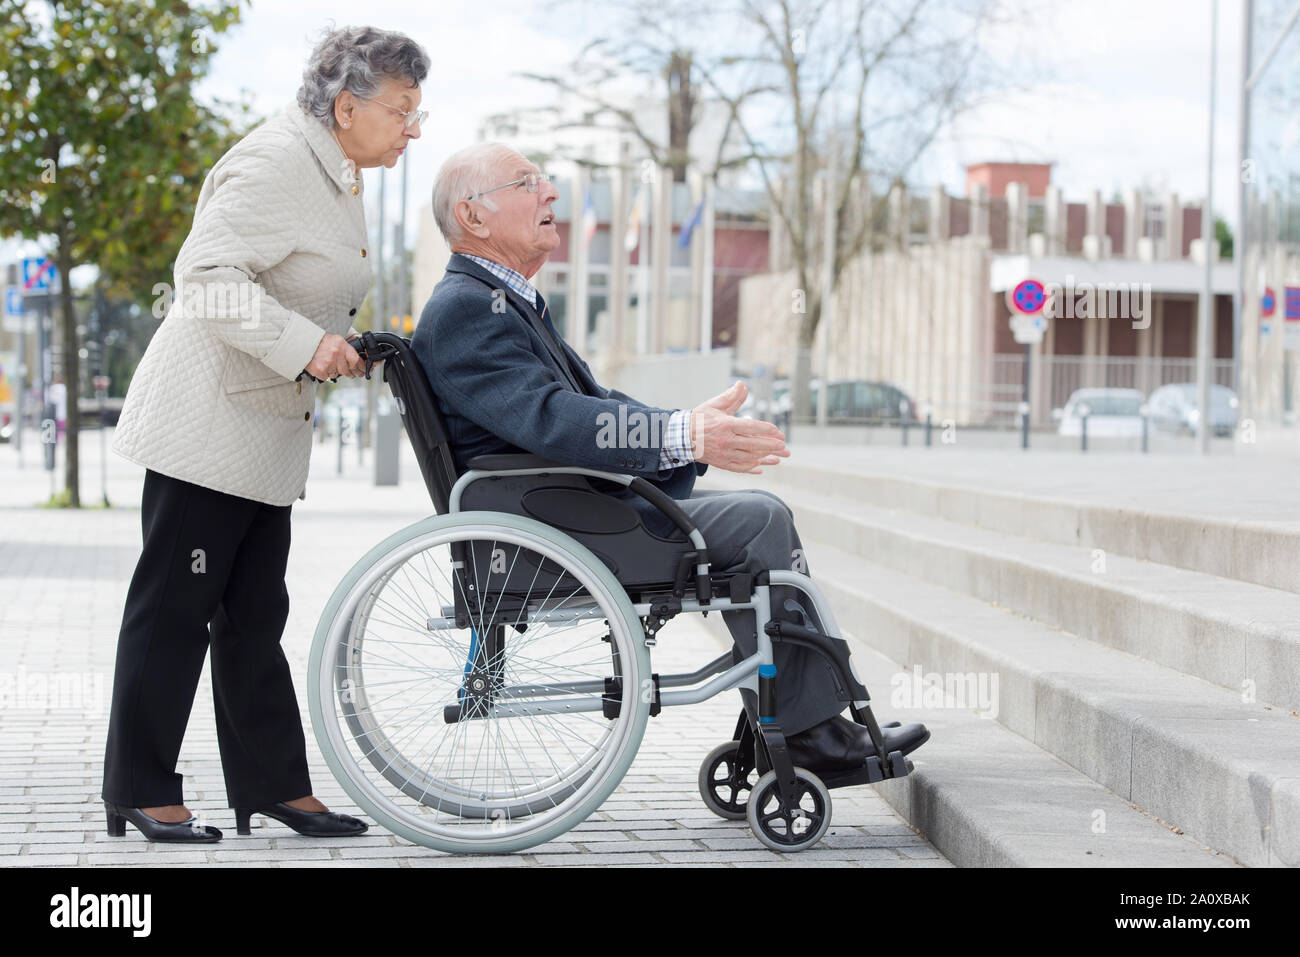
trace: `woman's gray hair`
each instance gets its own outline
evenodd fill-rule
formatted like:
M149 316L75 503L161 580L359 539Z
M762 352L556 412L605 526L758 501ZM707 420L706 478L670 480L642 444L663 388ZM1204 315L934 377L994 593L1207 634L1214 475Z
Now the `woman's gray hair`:
M373 98L385 82L391 79L405 79L415 88L427 77L431 61L423 48L403 34L369 27L344 27L325 31L310 57L303 74L303 82L297 94L297 102L303 110L316 117L331 130L337 126L334 110L335 99L345 90L362 99Z
M435 221L445 240L449 243L461 238L462 232L454 213L456 204L479 190L491 189L502 184L488 182L501 159L518 154L513 148L499 142L488 142L473 145L456 152L443 163L436 177L432 198ZM485 196L478 200L490 209L497 209L490 196Z

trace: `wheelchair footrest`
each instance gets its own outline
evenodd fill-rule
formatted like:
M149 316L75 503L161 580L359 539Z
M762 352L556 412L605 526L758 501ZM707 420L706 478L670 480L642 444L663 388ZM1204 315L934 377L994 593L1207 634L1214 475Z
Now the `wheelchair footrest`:
M887 766L875 755L869 757L863 767L847 771L822 773L818 775L828 789L880 782L888 778L899 778L905 776L914 769L913 762L897 751L889 753Z

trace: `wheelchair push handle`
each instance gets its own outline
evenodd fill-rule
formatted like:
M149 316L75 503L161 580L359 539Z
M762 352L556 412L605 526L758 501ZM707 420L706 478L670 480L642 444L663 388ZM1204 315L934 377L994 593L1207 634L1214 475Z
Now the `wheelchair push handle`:
M347 341L365 363L365 379L370 380L373 366L397 354L399 350L398 343L407 341L391 333L366 331ZM317 382L321 381L304 369L295 381L305 378ZM337 382L337 376L328 381Z

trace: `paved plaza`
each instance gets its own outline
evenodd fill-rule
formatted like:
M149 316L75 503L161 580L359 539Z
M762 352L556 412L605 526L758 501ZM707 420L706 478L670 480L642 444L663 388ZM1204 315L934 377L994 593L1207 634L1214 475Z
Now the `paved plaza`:
M302 837L274 821L255 816L252 836L237 836L220 774L209 673L205 665L180 760L189 808L226 835L220 843L194 848L149 843L130 825L124 838L108 838L99 794L116 641L124 596L139 551L141 470L108 453L108 507L74 512L33 507L50 495L50 476L38 467L34 442L19 456L11 446L0 446L0 646L6 691L0 718L0 863L10 866L532 866L641 866L661 864L705 866L948 867L948 861L868 786L836 790L832 827L816 848L788 857L763 848L743 822L724 821L706 811L695 787L699 763L708 751L731 735L740 702L734 691L690 708L667 709L651 721L637 759L617 791L586 823L553 841L510 856L456 857L411 844L375 825L362 837L332 840ZM283 644L295 674L315 793L333 809L359 814L324 764L310 728L306 699L307 658L318 615L336 583L363 553L388 534L432 513L414 461L405 447L400 487L376 489L354 449L344 449L342 475L335 446L317 446L306 500L295 505L288 583L292 606ZM717 656L729 644L697 616L682 616L665 629L651 659L657 671L688 671ZM82 439L82 501L89 506L101 502L99 436L89 431Z

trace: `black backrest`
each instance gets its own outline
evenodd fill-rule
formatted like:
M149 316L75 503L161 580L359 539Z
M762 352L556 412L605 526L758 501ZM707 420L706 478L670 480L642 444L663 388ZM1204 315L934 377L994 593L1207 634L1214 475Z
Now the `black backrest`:
M422 366L411 350L409 340L390 332L364 333L362 339L372 359L383 359L383 377L396 399L403 423L416 455L423 478L432 501L439 514L447 514L450 491L459 476L455 463L445 424L439 412L435 398Z

